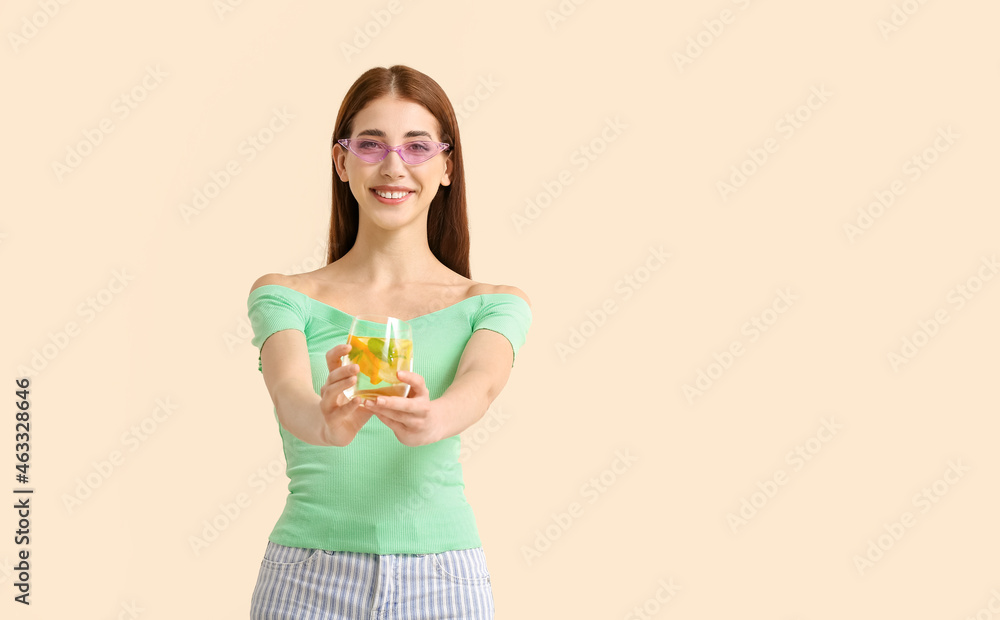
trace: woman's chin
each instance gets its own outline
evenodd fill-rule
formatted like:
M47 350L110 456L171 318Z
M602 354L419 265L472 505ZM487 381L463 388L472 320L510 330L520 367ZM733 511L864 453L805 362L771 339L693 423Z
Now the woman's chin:
M380 213L370 214L368 218L375 227L385 230L399 230L411 225L418 225L419 218L411 212L401 213Z

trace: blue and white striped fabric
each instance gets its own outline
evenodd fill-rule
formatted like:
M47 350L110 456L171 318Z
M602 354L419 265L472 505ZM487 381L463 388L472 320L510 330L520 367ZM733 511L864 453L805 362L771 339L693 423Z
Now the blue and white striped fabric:
M251 620L493 620L494 610L491 581L482 547L431 554L401 554L385 555L288 547L268 541L251 601Z

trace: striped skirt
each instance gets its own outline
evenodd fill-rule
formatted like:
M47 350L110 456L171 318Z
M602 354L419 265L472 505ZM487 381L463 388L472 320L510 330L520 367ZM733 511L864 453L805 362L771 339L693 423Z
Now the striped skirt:
M288 547L268 541L251 600L251 620L362 620L474 620L494 618L494 604L490 577L482 547L431 554L409 554L385 555Z

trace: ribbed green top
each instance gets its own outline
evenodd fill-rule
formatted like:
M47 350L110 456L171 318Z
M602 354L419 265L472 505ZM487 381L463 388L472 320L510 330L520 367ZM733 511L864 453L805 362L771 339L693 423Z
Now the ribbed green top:
M289 481L285 507L268 540L286 546L382 554L436 553L481 546L471 506L465 497L458 435L422 447L403 446L388 427L373 415L347 447L316 446L300 441L278 423ZM413 371L424 377L431 401L441 396L453 380L463 351L473 332L482 328L500 333L510 341L515 357L526 338L532 317L529 305L517 295L503 293L473 296L437 311L411 319L413 346ZM353 317L289 287L265 284L253 290L248 297L248 315L254 334L251 343L259 349L270 335L286 328L304 332L311 364L313 386L318 395L329 373L324 354L336 345L346 343Z

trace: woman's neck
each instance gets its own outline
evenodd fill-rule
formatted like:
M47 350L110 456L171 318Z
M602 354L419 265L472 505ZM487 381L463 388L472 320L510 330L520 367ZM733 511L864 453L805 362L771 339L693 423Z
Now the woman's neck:
M346 254L337 261L344 275L377 289L388 288L402 284L437 281L447 268L435 257L424 239L424 246L382 243L377 245L367 245L360 238Z

